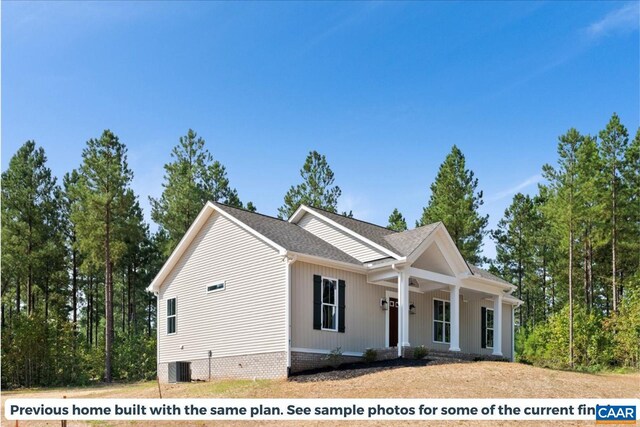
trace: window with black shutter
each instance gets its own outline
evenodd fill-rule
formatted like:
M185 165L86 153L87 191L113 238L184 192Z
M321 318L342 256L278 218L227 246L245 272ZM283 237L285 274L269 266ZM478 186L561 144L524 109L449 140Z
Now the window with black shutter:
M493 348L494 334L494 313L493 309L482 307L481 310L481 348Z
M340 280L314 275L313 280L313 293L314 297L313 318L313 325L314 329L321 330L343 332L345 331L345 280Z

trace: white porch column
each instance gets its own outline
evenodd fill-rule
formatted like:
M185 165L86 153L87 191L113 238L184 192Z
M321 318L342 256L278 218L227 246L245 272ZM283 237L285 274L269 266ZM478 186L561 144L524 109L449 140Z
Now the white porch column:
M460 351L459 342L459 314L460 310L459 306L460 296L460 285L454 285L450 287L450 307L451 311L450 316L450 346L449 351Z
M407 270L402 270L398 272L398 352L398 356L402 357L402 346L410 346L409 339L409 276Z
M494 320L493 318L494 326L493 355L496 356L502 356L502 352L501 348L502 342L502 306L503 296L499 295L494 298Z

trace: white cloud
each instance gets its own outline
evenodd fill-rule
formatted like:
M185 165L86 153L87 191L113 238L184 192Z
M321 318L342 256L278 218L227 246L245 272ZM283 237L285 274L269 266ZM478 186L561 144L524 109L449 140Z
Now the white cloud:
M586 30L591 37L599 37L608 35L612 33L627 32L633 31L638 29L640 22L640 2L631 2L606 14L603 18L589 25Z
M497 201L514 194L534 184L539 183L542 179L542 177L539 173L528 178L522 182L513 187L499 192L495 194L487 199L489 201Z

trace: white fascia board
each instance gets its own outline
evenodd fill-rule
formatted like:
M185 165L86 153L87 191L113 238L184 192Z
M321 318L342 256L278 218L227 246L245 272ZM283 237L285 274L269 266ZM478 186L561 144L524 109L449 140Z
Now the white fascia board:
M286 249L282 247L239 220L211 202L207 202L170 256L146 290L157 293L164 280L175 266L192 241L213 212L216 211L222 216L249 232L277 250L282 256L287 254Z
M502 283L484 278L480 279L476 276L472 276L470 277L462 277L461 282L462 286L470 289L474 289L497 295L501 295L504 297L508 297L518 299L509 294L513 291L509 286Z
M436 243L452 270L462 271L471 273L470 268L460 253L443 223L441 221L436 227L407 258L408 263L413 264L432 244Z
M290 217L288 220L289 223L293 223L293 224L297 223L302 216L303 216L304 212L307 212L308 210L305 205L300 205L296 210Z
M460 276L460 279L467 281L476 281L482 283L488 284L494 286L499 287L510 292L512 292L518 288L514 285L486 278L475 274L470 273L466 274Z
M344 262L333 260L326 258L305 254L297 252L288 251L288 255L295 256L297 261L305 262L309 263L343 270L362 274L366 274L367 270L366 267Z
M522 305L524 302L521 300L517 298L510 295L505 295L503 298L503 302L511 304L513 306L517 306L515 307Z
M377 264L370 262L365 262L364 264L370 271L374 271L379 269L388 268L392 267L394 265L400 267L408 262L406 257L402 257L402 258L390 260L385 262L377 263Z
M290 217L289 222L296 223L303 212L311 214L321 219L331 225L363 242L396 259L399 260L403 257L370 240L348 228L343 226L318 212L302 204L295 213Z
M411 267L409 271L410 276L419 278L439 283L443 283L449 285L460 285L460 282L458 278L435 272Z

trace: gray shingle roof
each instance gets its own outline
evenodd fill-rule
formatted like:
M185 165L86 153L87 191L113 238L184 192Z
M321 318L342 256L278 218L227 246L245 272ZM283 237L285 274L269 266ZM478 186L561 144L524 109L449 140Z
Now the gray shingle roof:
M250 212L245 210L214 202L213 204L277 244L288 250L295 252L358 265L363 265L358 260L349 255L323 240L298 226L283 220L257 213Z
M403 256L407 256L414 252L414 251L437 227L439 223L434 223L411 230L390 234L384 237L387 242L393 247L395 252Z
M320 209L311 207L307 207L312 210L313 210L360 235L392 252L397 254L396 248L389 243L384 237L395 233L394 231L384 227L370 223Z
M497 281L503 283L507 284L512 285L512 284L497 276L493 274L488 271L469 263L467 263L469 266L473 274L484 278Z
M259 233L286 249L295 252L362 266L363 264L358 260L318 237L296 225L280 219L214 202L212 203L236 218ZM435 230L440 223L435 223L402 232L395 232L384 227L315 208L311 209L400 256L408 256ZM468 263L472 274L488 279L510 284L510 283L491 273L474 265Z

